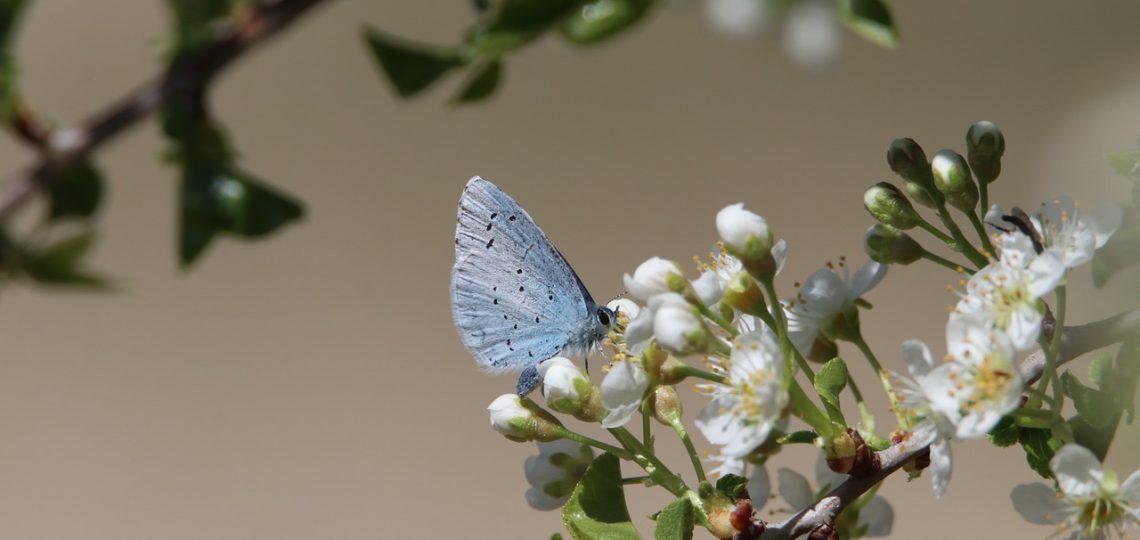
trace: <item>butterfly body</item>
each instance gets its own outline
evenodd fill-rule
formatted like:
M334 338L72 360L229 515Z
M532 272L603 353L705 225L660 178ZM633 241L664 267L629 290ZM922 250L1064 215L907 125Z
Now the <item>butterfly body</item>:
M596 304L571 267L525 210L494 184L475 176L467 184L460 199L455 242L456 260L452 270L450 287L453 318L463 343L484 370L492 372L523 370L516 389L524 395L540 382L535 365L558 354L586 354L604 338L613 319L613 313L607 308Z

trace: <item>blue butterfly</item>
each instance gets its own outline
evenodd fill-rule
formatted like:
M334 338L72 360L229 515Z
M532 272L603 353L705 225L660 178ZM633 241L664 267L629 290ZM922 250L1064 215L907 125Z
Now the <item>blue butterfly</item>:
M522 369L516 388L519 395L527 394L542 381L535 365L558 354L586 354L607 335L616 314L606 306L598 306L566 260L518 203L492 183L477 176L469 180L460 198L455 242L456 260L452 270L450 289L454 322L464 344L484 370L495 373Z

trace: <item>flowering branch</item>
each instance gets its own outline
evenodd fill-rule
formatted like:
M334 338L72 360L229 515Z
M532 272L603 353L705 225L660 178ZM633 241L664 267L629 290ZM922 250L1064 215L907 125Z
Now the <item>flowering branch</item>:
M74 126L64 128L47 137L38 129L27 129L21 124L17 129L26 139L42 147L43 156L40 161L0 193L0 222L4 221L36 194L57 182L64 172L81 161L89 154L166 103L179 98L194 98L203 94L208 86L223 69L254 46L284 29L323 0L279 0L257 4L245 12L227 32L195 53L173 63L166 72Z
M761 536L761 540L793 539L830 524L842 510L906 463L928 450L929 445L909 446L903 441L875 454L873 461L879 466L863 476L853 476L830 492L813 505L803 509L780 523L768 525ZM1067 327L1063 330L1061 353L1057 359L1057 366L1062 365L1090 351L1119 342L1140 330L1140 308L1087 324ZM1037 350L1020 363L1019 372L1028 385L1039 379L1044 371L1047 358L1043 350ZM915 432L911 438L922 438L923 433Z

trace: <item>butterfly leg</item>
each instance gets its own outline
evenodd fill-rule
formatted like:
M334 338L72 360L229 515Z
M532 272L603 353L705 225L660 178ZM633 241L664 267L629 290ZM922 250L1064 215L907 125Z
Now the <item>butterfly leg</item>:
M528 394L542 382L542 379L536 368L536 365L531 365L524 369L520 375L516 387L516 391L519 396L524 396Z

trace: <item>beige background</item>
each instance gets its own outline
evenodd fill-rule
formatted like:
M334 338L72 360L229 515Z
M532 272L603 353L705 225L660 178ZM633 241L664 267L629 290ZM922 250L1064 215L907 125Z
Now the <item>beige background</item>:
M522 462L534 447L509 443L488 429L485 405L514 386L514 378L483 376L462 348L451 325L447 295L455 206L463 182L474 173L492 178L520 200L563 250L598 299L620 293L621 275L652 254L687 261L715 241L714 212L738 200L765 215L791 248L782 291L826 261L844 254L861 263L860 234L871 223L859 200L866 185L892 177L882 157L891 138L912 135L929 149L960 148L965 129L978 118L998 121L1009 140L1004 176L994 188L996 202L1027 206L1064 191L1093 203L1125 189L1102 162L1103 150L1133 147L1140 129L1136 3L992 2L894 2L904 41L899 51L885 51L848 36L838 65L819 75L790 68L774 38L734 41L717 35L692 6L663 10L649 24L599 50L581 51L550 39L510 59L504 92L488 105L458 110L443 105L455 81L419 100L400 103L376 74L358 39L364 21L421 40L451 41L472 18L466 2L335 1L280 40L241 61L216 89L216 101L251 169L309 202L306 222L254 246L219 241L191 273L179 273L174 260L175 175L157 159L163 146L154 121L139 127L99 155L111 185L95 262L129 286L121 295L85 295L6 287L0 306L0 537L25 539L464 538L544 538L561 527L557 514L533 512L525 504ZM41 0L33 4L19 43L24 88L34 105L63 124L80 118L155 72L167 20L160 1ZM1045 537L1050 530L1022 523L1007 500L1013 485L1035 479L1017 450L1001 451L980 442L957 445L955 478L944 501L935 502L926 479L910 484L893 477L884 489L896 508L898 538ZM922 337L938 349L954 276L933 266L898 268L870 297L877 307L866 319L869 337L887 366L901 368L897 347L904 338ZM1136 427L1127 428L1108 461L1124 475L1140 466ZM6 137L0 144L0 161L11 176L32 157ZM631 497L638 520L667 501L658 492L634 488ZM1114 310L1104 298L1075 301L1073 322ZM808 464L815 456L789 451L773 460L776 466ZM669 440L667 458L685 471L677 446ZM702 402L686 389L692 411Z

